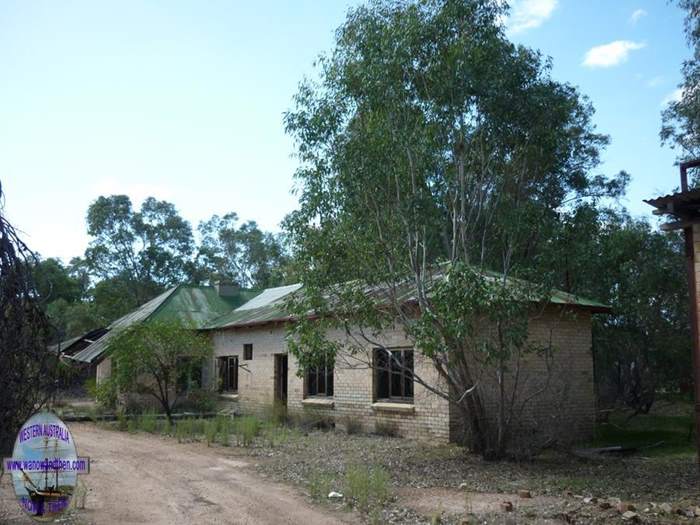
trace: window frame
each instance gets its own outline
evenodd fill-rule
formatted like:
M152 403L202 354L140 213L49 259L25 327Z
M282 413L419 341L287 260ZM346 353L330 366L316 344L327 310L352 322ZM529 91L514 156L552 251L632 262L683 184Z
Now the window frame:
M239 375L238 371L239 365L239 360L238 355L217 356L218 376L219 385L218 388L218 392L222 394L230 394L238 392L239 384ZM222 368L222 363L226 363L225 367ZM235 383L232 389L230 383Z
M380 402L403 403L410 404L414 402L415 396L415 352L413 347L385 347L381 348L375 347L373 351L373 376L374 402ZM395 392L394 376L398 376L399 392ZM405 369L407 356L410 356L410 372ZM380 360L391 359L387 368ZM401 365L395 361L396 355L400 355ZM386 353L387 351L391 353L391 358ZM385 391L387 395L382 395ZM386 384L382 385L383 380Z
M244 343L243 346L243 360L245 361L252 360L253 358L253 344L251 343Z
M330 398L334 397L334 363L319 366L307 368L304 374L305 398ZM322 379L323 385L323 392L319 386L321 383L320 379Z

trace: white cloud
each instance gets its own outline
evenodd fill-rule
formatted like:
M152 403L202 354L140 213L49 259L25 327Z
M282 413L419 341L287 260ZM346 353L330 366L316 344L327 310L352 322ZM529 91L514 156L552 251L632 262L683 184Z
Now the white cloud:
M511 11L507 21L507 26L510 33L514 34L538 27L551 16L558 4L558 0L514 0L511 5Z
M662 108L666 106L672 102L677 102L683 99L684 91L682 88L677 88L666 96L661 103Z
M640 19L648 14L646 10L642 9L636 9L631 15L629 19L630 24L636 24Z
M587 51L583 61L583 65L591 68L606 67L610 67L618 65L626 61L631 51L638 50L643 48L647 44L624 40L618 40L610 43L594 47Z

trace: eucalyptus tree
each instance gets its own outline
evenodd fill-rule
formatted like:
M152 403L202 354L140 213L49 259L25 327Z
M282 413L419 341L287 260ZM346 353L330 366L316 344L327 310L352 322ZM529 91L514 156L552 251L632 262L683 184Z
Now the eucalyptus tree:
M679 96L672 100L663 111L662 116L663 122L661 132L662 143L669 144L679 149L680 160L687 160L700 157L700 88L700 23L700 0L677 0L678 5L686 11L685 32L691 51L691 56L683 62L681 71L683 78L678 88Z
M414 371L414 380L451 402L463 415L470 447L488 457L501 457L507 452L521 402L531 397L518 382L505 380L518 374L513 368L523 354L542 350L527 342L527 315L531 303L547 296L546 286L516 286L510 276L520 274L537 258L552 226L572 203L622 191L626 176L611 180L591 173L608 138L594 131L591 104L572 86L550 78L551 63L534 50L508 42L500 22L507 13L502 2L483 0L376 1L351 10L337 33L333 52L318 59L318 79L301 82L294 107L285 116L286 129L296 141L300 166L296 174L300 208L285 219L305 287L290 305L300 318L289 334L290 347L304 367L338 356L340 345L324 336L328 327L344 328L357 342L344 349L358 357L367 343L385 348L376 335L384 327L399 324L416 349L435 366L442 381L426 381ZM485 410L485 374L493 377L500 390L498 417L489 419ZM486 319L501 337L484 341L478 326ZM315 311L317 320L308 320L308 311Z

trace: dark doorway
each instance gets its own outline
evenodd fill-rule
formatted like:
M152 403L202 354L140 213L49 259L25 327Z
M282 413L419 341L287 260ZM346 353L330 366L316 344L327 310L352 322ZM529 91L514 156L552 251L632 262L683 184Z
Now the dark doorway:
M275 402L280 404L286 406L287 400L288 369L288 358L287 354L276 354L275 356Z

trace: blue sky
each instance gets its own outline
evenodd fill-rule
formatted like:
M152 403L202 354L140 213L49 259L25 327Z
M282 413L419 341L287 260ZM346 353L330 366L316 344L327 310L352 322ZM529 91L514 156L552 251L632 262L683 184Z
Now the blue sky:
M313 58L332 46L334 29L342 23L347 8L357 2L331 0L170 2L5 1L0 6L0 176L6 196L6 211L32 249L46 256L70 257L82 254L88 241L84 219L88 205L101 194L126 193L138 204L148 195L170 200L193 225L212 215L236 211L243 220L255 220L264 228L273 230L297 202L290 192L296 164L290 139L283 134L282 118L303 75L313 75ZM613 139L599 172L611 174L625 168L634 177L625 204L634 214L649 214L641 199L670 191L678 181L673 152L659 145L658 134L662 102L672 96L680 79L680 62L689 55L682 31L683 12L663 0L519 0L508 23L510 37L553 57L555 78L576 84L594 103L598 128Z

